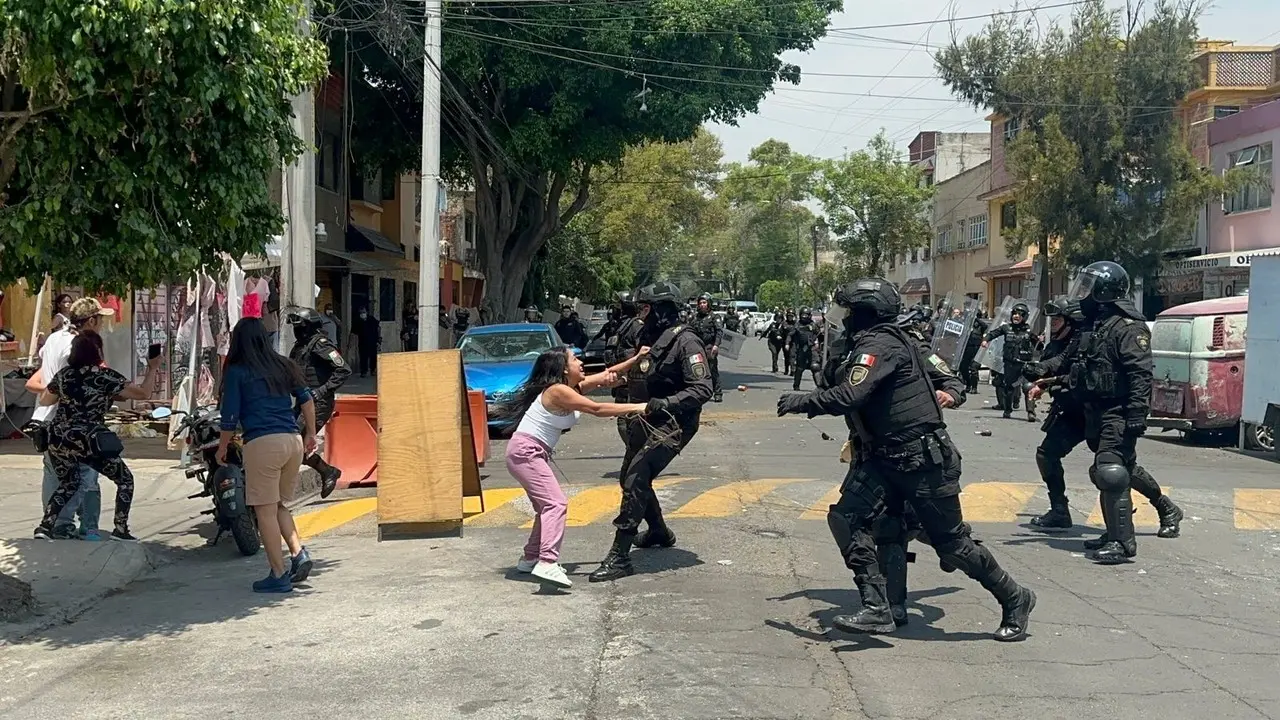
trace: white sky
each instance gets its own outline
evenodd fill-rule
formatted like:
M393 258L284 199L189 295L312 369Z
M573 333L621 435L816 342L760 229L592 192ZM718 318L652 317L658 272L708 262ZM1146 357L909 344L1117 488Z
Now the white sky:
M749 150L772 137L789 143L795 151L822 157L837 157L860 148L883 127L900 150L920 131L986 131L985 113L954 100L935 75L931 51L950 41L952 16L963 17L1012 8L1012 3L994 3L990 0L898 0L893 2L845 0L846 11L832 16L831 28L838 28L910 22L937 23L918 26L832 32L809 53L787 53L786 60L802 67L803 75L800 85L782 84L761 103L761 113L739 119L737 127L717 125L710 127L724 143L726 161L745 161ZM1200 36L1234 41L1238 44L1280 45L1280 0L1218 0L1201 19ZM986 23L985 19L957 22L956 29L963 35L979 31ZM1067 18L1071 7L1041 11L1040 18ZM1055 5L1062 0L1035 0L1034 5ZM1109 4L1120 8L1124 4L1109 0Z

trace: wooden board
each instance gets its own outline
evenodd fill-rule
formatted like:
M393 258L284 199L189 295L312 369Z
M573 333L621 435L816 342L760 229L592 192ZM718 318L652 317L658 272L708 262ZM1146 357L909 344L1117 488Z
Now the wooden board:
M380 537L407 537L459 532L462 525L464 493L480 495L480 483L459 350L448 350L382 354L379 358L378 389L378 516Z

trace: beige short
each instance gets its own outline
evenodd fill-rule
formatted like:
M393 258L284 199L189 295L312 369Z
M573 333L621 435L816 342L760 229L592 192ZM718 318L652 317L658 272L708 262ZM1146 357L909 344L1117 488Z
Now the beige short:
M251 506L271 505L292 500L295 486L303 456L303 443L300 435L291 433L277 433L256 438L243 446L242 451L246 480L246 503Z

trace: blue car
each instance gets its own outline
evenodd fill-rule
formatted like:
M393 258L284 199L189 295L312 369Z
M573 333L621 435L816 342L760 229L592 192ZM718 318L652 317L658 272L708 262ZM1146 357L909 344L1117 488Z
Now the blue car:
M461 337L458 346L462 353L466 382L469 390L483 391L490 417L488 423L491 435L498 437L509 435L514 429L516 422L492 419L493 405L509 401L519 387L530 376L535 360L543 351L565 345L551 325L539 323L512 323L473 327ZM576 355L580 350L573 348Z

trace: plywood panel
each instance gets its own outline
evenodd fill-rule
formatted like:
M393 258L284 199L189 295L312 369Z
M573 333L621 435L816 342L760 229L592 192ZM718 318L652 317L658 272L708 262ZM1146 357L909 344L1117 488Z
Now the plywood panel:
M380 354L378 378L378 490L380 531L388 530L386 526L460 523L462 519L464 486L479 495L479 476L470 431L460 352L456 350Z

